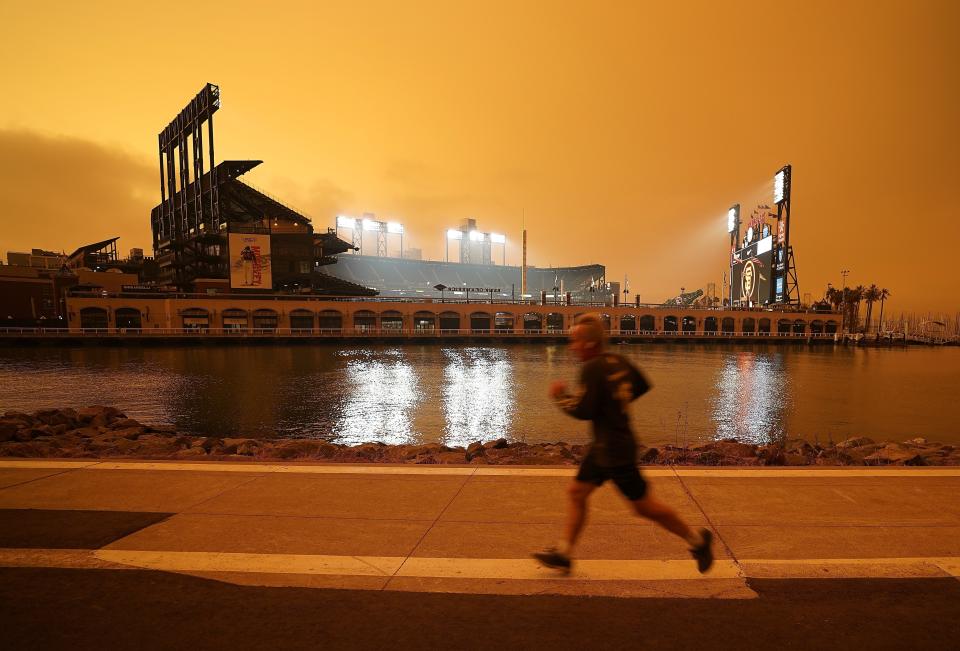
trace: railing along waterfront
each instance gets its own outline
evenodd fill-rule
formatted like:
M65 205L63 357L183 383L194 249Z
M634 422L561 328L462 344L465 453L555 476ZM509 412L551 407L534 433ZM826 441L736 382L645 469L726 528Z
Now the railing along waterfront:
M86 292L74 291L69 294L71 298L150 299L183 299L273 302L323 302L384 304L515 305L546 308L579 307L604 309L609 308L673 311L682 310L773 314L777 313L831 315L840 315L838 311L825 311L786 305L761 307L682 305L671 304L626 302L573 300L569 302L552 300L541 301L538 297L520 299L503 296L490 297L488 293L477 293L467 296L333 296L302 294L272 294L157 292L124 291L120 292Z
M77 329L53 328L9 328L0 328L0 336L13 337L29 337L68 338L81 337L138 338L171 337L198 338L208 337L229 338L269 338L274 337L313 338L420 338L443 337L541 338L563 338L569 336L570 329L519 330L509 329L407 329L364 327L342 328L161 328L81 328ZM612 330L607 333L613 338L706 339L743 338L834 339L838 337L838 333L781 332L666 331L647 330Z

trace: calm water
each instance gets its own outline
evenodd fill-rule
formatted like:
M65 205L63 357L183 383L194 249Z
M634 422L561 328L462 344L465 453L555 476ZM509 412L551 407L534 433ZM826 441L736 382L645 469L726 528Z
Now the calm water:
M545 397L549 379L576 380L577 364L564 346L380 346L343 347L319 346L184 347L180 348L0 348L0 410L113 404L143 422L169 424L198 433L261 436L314 436L349 443L377 440L392 443L439 441L455 446L505 436L513 440L578 442L588 439L587 425L561 415ZM760 443L778 435L837 440L856 434L899 441L918 436L959 444L960 348L854 349L841 348L623 345L613 347L644 369L655 388L632 406L635 428L646 444L688 442L733 436Z

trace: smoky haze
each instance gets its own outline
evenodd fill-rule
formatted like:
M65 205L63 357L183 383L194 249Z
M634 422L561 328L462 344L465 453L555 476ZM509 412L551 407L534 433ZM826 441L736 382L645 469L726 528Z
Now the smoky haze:
M310 215L318 229L333 224L335 214L368 212L406 224L405 245L422 248L427 258L443 258L445 229L473 216L483 229L508 235L507 262L518 264L521 223L529 229L529 260L538 266L605 263L610 281L630 275L631 290L652 302L715 282L719 291L727 264L726 208L738 201L747 216L755 203L770 203L773 173L788 162L794 170L792 239L802 292L818 297L849 268L849 285L876 283L894 292L889 309L956 311L953 260L942 250L960 238L954 199L960 137L960 2L929 2L681 3L615 2L567 6L551 3L326 3L313 7L233 2L229 9L174 2L157 9L98 2L99 12L68 4L56 8L16 5L3 9L10 31L0 47L6 81L0 123L11 125L0 144L4 233L1 249L66 248L120 234L122 249L149 244L149 209L157 201L156 134L207 81L220 84L224 106L216 115L217 159L263 159L248 179ZM204 31L202 47L167 29L169 15L188 15L193 23L217 27ZM248 56L232 56L238 42L257 44ZM43 36L45 56L22 59Z

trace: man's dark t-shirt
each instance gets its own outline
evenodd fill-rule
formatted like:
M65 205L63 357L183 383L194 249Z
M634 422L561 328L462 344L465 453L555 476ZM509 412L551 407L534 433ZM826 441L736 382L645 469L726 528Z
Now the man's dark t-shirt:
M592 421L593 441L590 452L597 464L606 467L612 467L636 464L637 445L629 423L627 408L628 404L649 390L650 386L643 374L622 356L611 353L604 353L583 364L581 372L582 393L575 395L561 395L556 400L561 409L575 418Z

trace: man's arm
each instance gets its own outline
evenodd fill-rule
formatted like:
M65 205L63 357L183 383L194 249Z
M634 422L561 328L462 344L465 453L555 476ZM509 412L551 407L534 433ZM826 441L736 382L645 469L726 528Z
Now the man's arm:
M598 376L594 369L585 369L581 378L583 390L579 393L573 394L566 391L558 392L553 396L554 402L565 412L572 417L582 420L592 420L598 408L600 395L602 378Z
M651 386L647 379L639 369L631 365L633 373L633 399L636 399L650 390Z

